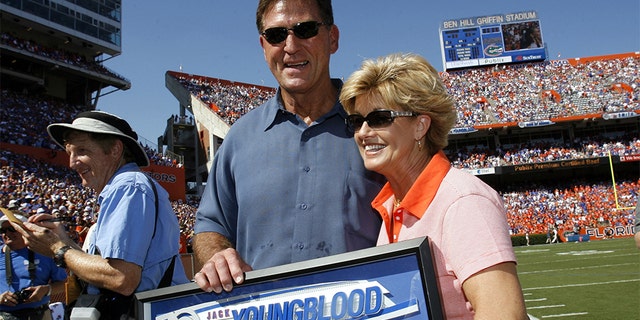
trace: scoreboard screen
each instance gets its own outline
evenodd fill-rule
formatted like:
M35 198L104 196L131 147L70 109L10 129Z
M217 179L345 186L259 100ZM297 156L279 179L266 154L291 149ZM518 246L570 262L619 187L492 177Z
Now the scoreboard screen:
M449 20L443 22L439 30L444 70L479 66L545 60L547 57L537 12L533 11L495 15Z

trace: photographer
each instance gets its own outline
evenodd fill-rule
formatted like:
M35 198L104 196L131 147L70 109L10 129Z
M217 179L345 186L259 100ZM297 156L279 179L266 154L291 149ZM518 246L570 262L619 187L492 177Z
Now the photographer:
M138 136L125 119L102 111L86 111L77 115L72 123L55 123L48 126L47 130L54 141L67 151L70 168L78 173L84 187L91 188L98 196L99 211L94 234L86 243L87 252L83 251L77 242L71 239L61 222L47 221L54 217L47 214L30 216L24 227L13 224L21 233L30 249L54 257L56 265L67 268L85 284L82 294L73 304L71 319L75 312L81 318L85 307L100 312L100 319L112 319L133 315L135 309L131 308L134 297L134 293L188 282L179 254L179 224L171 205L167 191L139 169L150 164L143 147L137 142Z
M65 270L56 266L53 259L33 252L28 249L23 238L13 227L4 213L6 209L2 209L3 214L0 218L0 232L4 245L1 250L0 265L0 289L0 319L51 319L51 313L48 306L51 292L63 292L67 275ZM28 220L24 217L15 213L17 218L24 222Z

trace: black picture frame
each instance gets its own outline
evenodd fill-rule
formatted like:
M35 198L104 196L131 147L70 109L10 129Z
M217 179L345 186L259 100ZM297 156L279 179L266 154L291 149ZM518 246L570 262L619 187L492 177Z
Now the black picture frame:
M204 292L193 283L136 293L136 319L152 320L189 319L272 319L318 319L322 320L337 319L407 319L438 320L444 318L443 311L429 239L424 237L396 243L295 263L247 272L244 283L236 286L232 291L219 294Z

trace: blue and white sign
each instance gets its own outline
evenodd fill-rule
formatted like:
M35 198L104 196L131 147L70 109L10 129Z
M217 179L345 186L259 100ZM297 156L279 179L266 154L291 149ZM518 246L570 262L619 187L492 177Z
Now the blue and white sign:
M378 319L442 319L442 309L427 238L384 246L257 271L259 275L252 278L256 271L248 272L246 282L230 291L219 294L204 292L192 284L155 290L136 295L139 301L138 318L152 320L299 320ZM408 247L416 250L394 250Z

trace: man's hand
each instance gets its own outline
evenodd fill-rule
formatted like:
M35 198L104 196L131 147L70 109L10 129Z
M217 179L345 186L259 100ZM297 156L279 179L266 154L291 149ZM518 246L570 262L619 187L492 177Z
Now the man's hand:
M195 274L194 279L200 288L207 292L221 293L223 289L228 292L232 290L234 284L241 284L244 280L244 272L253 270L248 264L244 262L235 249L228 248L214 254L204 265L200 271Z
M23 229L28 232L23 233L21 232L30 249L43 255L52 256L58 248L65 244L69 244L76 248L80 248L74 241L70 239L63 223L61 222L53 216L48 214L39 214L28 217L28 222ZM47 247L48 245L51 252L47 252Z
M205 232L194 235L193 243L193 247L196 259L196 268L201 267L200 271L194 275L194 280L202 290L209 292L213 291L220 294L224 288L225 292L232 290L234 284L241 284L244 280L244 272L252 270L251 266L244 261L226 237L216 232Z
M60 247L64 245L64 243L60 238L57 232L53 231L55 227L51 228L34 223L26 222L21 226L13 224L14 228L22 235L28 248L33 251L52 258L56 250Z

